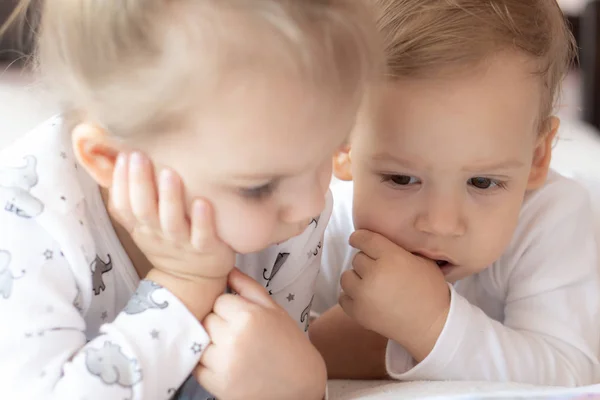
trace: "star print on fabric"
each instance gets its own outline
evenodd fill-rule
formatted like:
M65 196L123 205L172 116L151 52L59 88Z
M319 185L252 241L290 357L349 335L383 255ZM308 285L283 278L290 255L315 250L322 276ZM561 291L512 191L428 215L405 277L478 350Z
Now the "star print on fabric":
M203 348L201 344L194 342L194 343L191 348L191 349L194 353L195 354L201 353Z
M28 338L30 338L34 335L31 333L25 333L25 337Z
M288 302L294 301L295 297L296 296L292 293L289 293L287 297L285 298L289 301Z
M48 249L49 250L46 250L43 254L46 260L51 260L53 257L53 251L52 251Z
M46 308L46 312L48 313L52 313L54 310L55 309L51 306L49 306Z
M101 315L101 319L104 321L108 318L108 314L107 311L103 311Z
M67 156L66 152L61 152L60 155L61 158L66 159L67 157Z
M160 334L157 330L153 330L150 332L150 336L153 337L151 338L156 340L159 339L159 334Z
M64 257L64 254L61 250L60 255L62 257Z
M81 220L79 220L80 225L83 226L84 224L85 223Z
M62 201L66 201L66 197L65 196L61 196L60 198Z

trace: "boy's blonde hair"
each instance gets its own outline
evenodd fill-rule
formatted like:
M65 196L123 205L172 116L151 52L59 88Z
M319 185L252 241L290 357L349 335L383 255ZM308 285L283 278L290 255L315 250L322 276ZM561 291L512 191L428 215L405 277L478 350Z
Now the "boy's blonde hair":
M574 40L556 0L374 0L378 14L377 19L378 27L383 37L388 73L392 79L411 78L430 78L439 74L464 72L465 68L476 67L487 59L502 51L518 51L533 60L536 66L533 72L541 78L544 89L541 111L541 123L551 115L560 90L560 85L574 58L575 52Z
M333 105L341 98L359 98L368 80L376 74L379 54L373 17L361 0L46 0L42 5L35 60L43 77L58 96L64 111L76 121L85 119L97 123L118 136L129 137L138 133L149 133L187 127L188 122L202 111L202 104L209 104L211 96L244 89L244 83L276 76L295 79ZM24 11L32 0L24 0L19 11Z

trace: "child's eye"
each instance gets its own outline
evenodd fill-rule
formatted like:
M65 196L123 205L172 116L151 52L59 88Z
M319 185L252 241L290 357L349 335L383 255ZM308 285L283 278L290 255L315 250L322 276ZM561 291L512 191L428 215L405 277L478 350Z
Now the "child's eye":
M275 182L270 182L260 186L249 188L243 188L239 189L241 196L247 198L256 200L260 200L269 197L274 191L276 186Z
M406 175L398 175L384 174L380 177L382 182L387 182L395 186L404 186L413 185L419 183L418 178Z
M478 189L487 190L493 188L505 188L505 183L494 179L483 177L474 177L468 180L468 184Z

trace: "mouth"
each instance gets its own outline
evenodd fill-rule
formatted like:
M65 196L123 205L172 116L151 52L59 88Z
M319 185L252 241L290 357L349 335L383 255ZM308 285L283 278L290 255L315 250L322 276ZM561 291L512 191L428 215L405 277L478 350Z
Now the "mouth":
M422 252L413 252L412 254L429 260L435 262L442 272L446 275L452 268L456 266L456 264L448 258L444 257L446 256L429 254Z

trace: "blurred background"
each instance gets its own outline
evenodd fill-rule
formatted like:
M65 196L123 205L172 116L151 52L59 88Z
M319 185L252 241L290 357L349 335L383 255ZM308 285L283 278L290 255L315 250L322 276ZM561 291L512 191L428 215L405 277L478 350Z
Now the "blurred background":
M559 114L567 124L578 132L584 129L589 136L590 132L598 137L599 149L600 142L600 126L600 0L558 0L565 14L569 19L580 48L580 65L574 68L565 82L559 109ZM15 30L10 31L0 41L0 148L9 143L20 134L30 129L46 118L57 112L57 108L52 99L36 81L35 76L27 67L26 56L31 50L31 31L35 23L33 17L25 31L25 35L18 35ZM0 0L0 22L4 21L11 12L18 0ZM34 8L40 2L33 1ZM568 138L569 134L565 132L562 136Z

